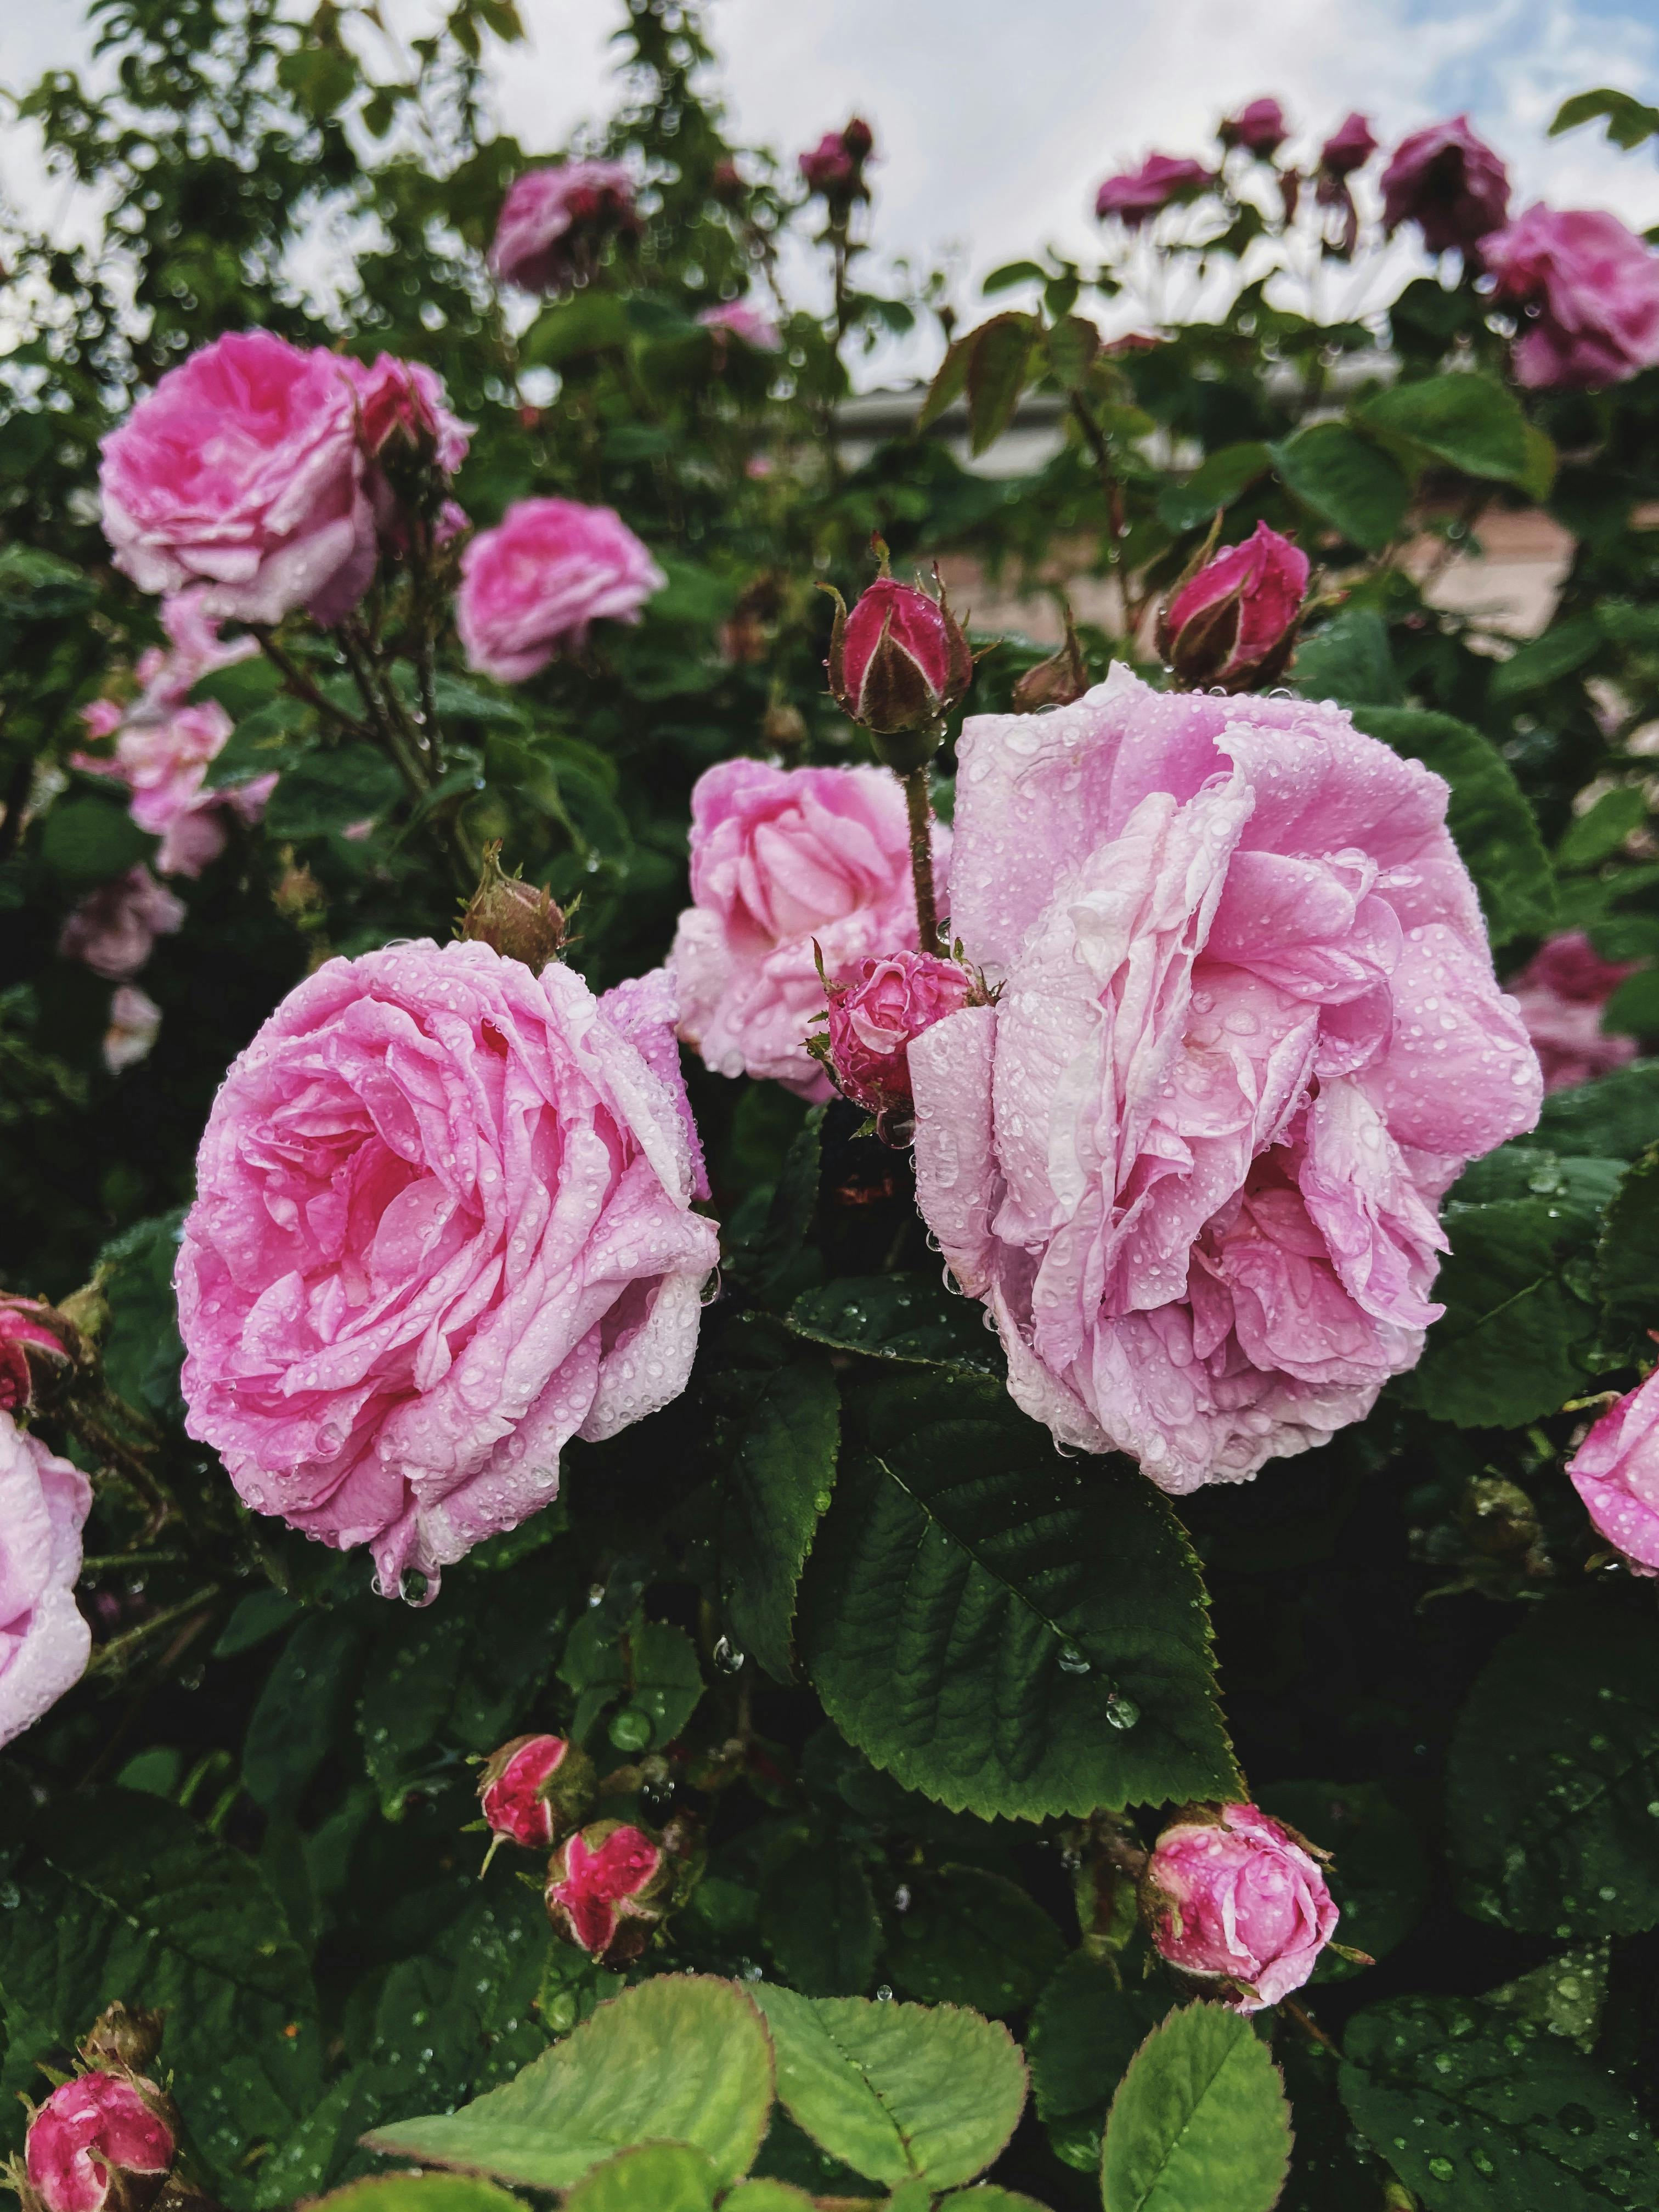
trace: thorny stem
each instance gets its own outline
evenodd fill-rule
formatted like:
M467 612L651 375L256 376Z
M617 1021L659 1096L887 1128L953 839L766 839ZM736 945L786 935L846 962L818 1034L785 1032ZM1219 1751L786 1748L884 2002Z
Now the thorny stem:
M931 838L932 814L928 787L928 771L925 763L901 777L905 793L908 825L911 866L916 901L920 950L929 954L938 951L939 937Z
M222 1594L219 1584L209 1584L187 1599L161 1611L94 1651L87 1668L88 1674L111 1673L123 1666L132 1651L165 1628L173 1626L191 1615L203 1612Z

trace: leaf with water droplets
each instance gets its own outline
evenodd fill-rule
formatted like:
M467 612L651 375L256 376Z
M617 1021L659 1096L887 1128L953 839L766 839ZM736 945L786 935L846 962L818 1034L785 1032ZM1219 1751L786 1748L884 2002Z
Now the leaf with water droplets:
M998 1340L983 1326L984 1310L980 1304L948 1291L941 1280L918 1274L897 1274L866 1278L839 1277L798 1297L787 1317L788 1327L799 1334L835 1348L900 1363L938 1365L1000 1376L1006 1369Z

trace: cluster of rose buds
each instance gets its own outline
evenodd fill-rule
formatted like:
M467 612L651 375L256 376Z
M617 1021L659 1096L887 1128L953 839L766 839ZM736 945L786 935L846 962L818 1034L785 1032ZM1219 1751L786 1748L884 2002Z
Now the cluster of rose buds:
M1159 649L1182 689L1216 689L1232 693L1266 687L1284 671L1294 649L1310 573L1308 557L1285 538L1261 522L1250 538L1206 562L1180 585L1163 611L1157 635Z
M59 2085L29 2118L21 2172L14 2168L11 2178L26 2212L147 2212L167 2186L172 2202L200 2201L196 2191L173 2172L179 2130L179 2115L170 2099L146 2072L161 2046L161 2017L114 2004L100 2018L80 2047L85 2069Z

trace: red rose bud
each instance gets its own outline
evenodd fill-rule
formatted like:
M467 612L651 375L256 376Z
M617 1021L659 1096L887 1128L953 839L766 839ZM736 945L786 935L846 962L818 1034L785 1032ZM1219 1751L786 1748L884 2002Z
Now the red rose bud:
M45 2212L141 2212L155 2199L173 2164L175 2147L173 2130L154 2106L164 2101L155 2085L116 2073L92 2072L64 2082L33 2115L26 2137L25 2167L32 2197Z
M1243 691L1269 684L1283 671L1294 647L1309 574L1308 558L1286 539L1261 522L1251 538L1226 550L1203 566L1178 588L1162 615L1158 629L1158 647L1183 688Z
M506 875L500 866L501 842L497 840L485 848L479 882L463 915L459 933L465 939L485 942L503 957L517 959L538 973L559 955L565 940L565 916L545 890Z
M1437 254L1455 247L1468 252L1480 240L1504 225L1508 211L1509 184L1506 169L1497 154L1474 134L1463 115L1409 135L1399 146L1382 177L1385 228L1391 234L1407 221L1417 223L1428 252Z
M585 1753L560 1737L546 1734L521 1736L505 1744L492 1755L483 1769L479 1792L484 1820L495 1839L510 1841L528 1849L547 1849L584 1809L592 1796L594 1778L592 1762Z
M905 772L930 758L942 738L944 716L963 696L971 680L974 663L966 637L951 614L942 586L937 600L918 586L904 586L884 574L864 592L848 613L838 595L828 665L830 691L846 713L878 738L909 738L911 745L876 747L887 764Z
M845 127L842 134L842 143L854 160L861 162L869 157L873 149L873 133L870 126L860 118L854 117Z
M1364 165L1376 149L1378 143L1371 131L1367 118L1357 112L1351 112L1338 130L1325 142L1321 150L1319 166L1322 172L1334 178L1346 178Z
M1258 158L1269 159L1290 133L1281 106L1276 99L1264 98L1249 102L1237 116L1223 120L1217 135L1225 148L1242 147Z
M547 1912L556 1936L610 1966L637 1958L671 1904L678 1868L676 1844L685 1841L679 1831L659 1838L633 1824L606 1819L572 1833L550 1861L544 1895Z
M820 1055L842 1094L874 1117L878 1135L895 1146L908 1143L915 1118L907 1048L926 1029L965 1006L988 1002L981 979L956 962L929 954L907 951L860 961L842 980L826 983L829 1026Z
M43 1376L67 1368L72 1356L64 1339L64 1319L41 1301L22 1297L0 1295L0 1411L13 1413L27 1409L32 1404Z

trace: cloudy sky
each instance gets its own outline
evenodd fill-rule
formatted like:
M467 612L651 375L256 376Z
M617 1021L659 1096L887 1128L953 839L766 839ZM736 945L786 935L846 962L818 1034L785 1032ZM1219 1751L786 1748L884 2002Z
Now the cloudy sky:
M1150 149L1204 153L1217 114L1258 94L1274 93L1314 141L1357 106L1386 143L1416 125L1465 108L1509 161L1520 206L1533 199L1612 208L1638 228L1659 223L1659 172L1651 147L1621 156L1594 127L1552 143L1544 133L1561 98L1592 84L1612 83L1659 104L1659 0L708 0L730 110L743 136L792 150L859 111L878 131L879 236L884 250L925 261L948 252L975 276L1048 240L1086 257L1097 239L1089 210L1094 183ZM532 149L551 150L608 101L609 38L622 12L616 0L520 0L532 45L494 64L502 121ZM0 81L16 88L47 65L79 65L86 51L80 0L13 0L0 31ZM90 212L41 181L27 145L15 136L0 143L0 183L51 226L76 228ZM383 0L389 21L407 34L440 12L434 0Z

